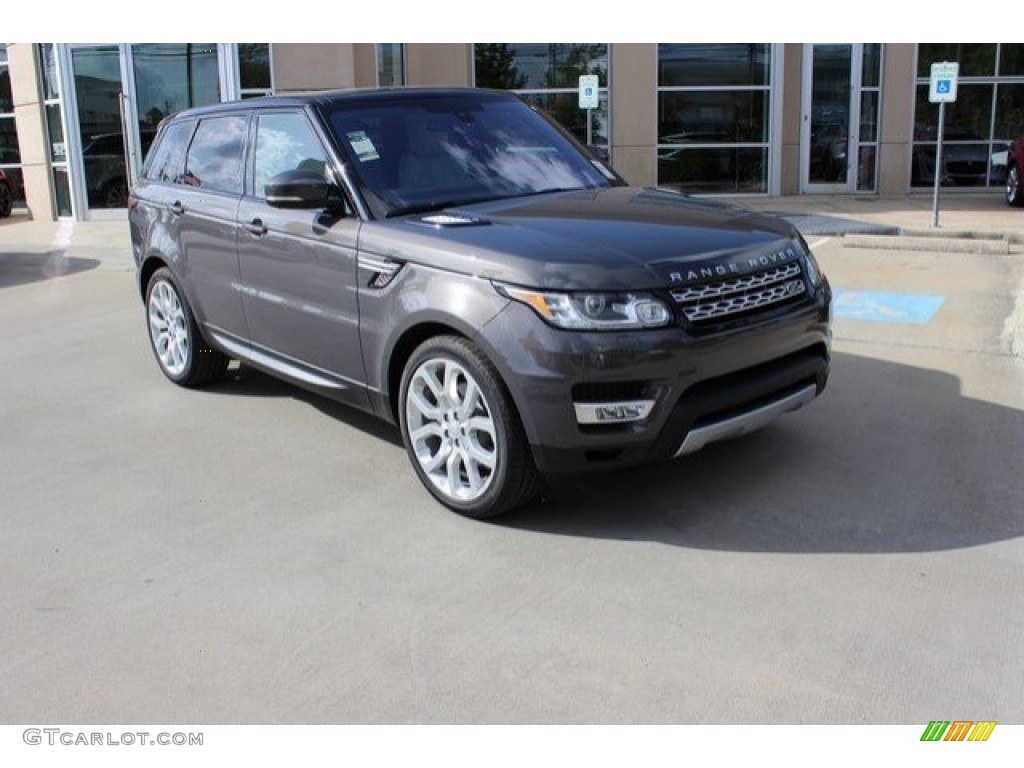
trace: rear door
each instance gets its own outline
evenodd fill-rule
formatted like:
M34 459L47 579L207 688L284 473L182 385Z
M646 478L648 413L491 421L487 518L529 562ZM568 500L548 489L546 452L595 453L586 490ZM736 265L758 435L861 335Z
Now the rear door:
M254 351L273 356L281 365L300 367L304 378L333 390L338 397L366 406L365 375L359 342L356 279L356 245L360 222L354 216L320 210L275 209L266 203L264 189L268 178L287 170L312 170L331 178L324 146L306 113L299 109L274 109L256 113L251 135L252 157L245 194L238 209L240 273L244 308L251 330Z
M212 333L241 343L248 338L248 332L238 288L237 212L242 193L244 173L244 156L249 116L244 113L200 118L186 156L183 183L175 186L170 202L170 212L180 220L179 231L186 287L198 319Z

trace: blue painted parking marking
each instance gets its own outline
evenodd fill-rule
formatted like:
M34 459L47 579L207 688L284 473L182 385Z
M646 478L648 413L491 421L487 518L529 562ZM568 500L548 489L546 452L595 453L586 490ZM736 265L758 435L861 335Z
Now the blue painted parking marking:
M838 289L834 291L834 314L837 319L847 319L877 322L927 324L946 299L943 296L857 291Z

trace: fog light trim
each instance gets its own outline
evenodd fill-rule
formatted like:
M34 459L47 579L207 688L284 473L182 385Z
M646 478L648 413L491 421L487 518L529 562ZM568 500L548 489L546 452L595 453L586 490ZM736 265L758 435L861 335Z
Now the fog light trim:
M616 401L596 403L574 403L574 407L577 421L581 425L603 425L618 424L642 421L648 417L655 404L656 400L632 400L630 401Z

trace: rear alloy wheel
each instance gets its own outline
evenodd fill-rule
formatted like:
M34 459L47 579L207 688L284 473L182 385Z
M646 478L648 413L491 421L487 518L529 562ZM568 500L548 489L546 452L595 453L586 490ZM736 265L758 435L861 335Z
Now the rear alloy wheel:
M1018 168L1014 163L1008 168L1005 192L1007 203L1012 206L1019 207L1024 206L1024 191L1021 187Z
M187 387L198 386L222 374L228 365L229 359L218 351L209 348L203 341L190 307L174 281L169 269L161 268L153 274L148 284L146 306L150 341L161 370L173 382Z
M514 405L494 367L471 342L460 337L446 336L428 340L417 349L407 363L402 379L400 402L401 429L408 455L423 484L444 505L465 516L480 519L497 516L529 501L539 490L540 477L535 467Z

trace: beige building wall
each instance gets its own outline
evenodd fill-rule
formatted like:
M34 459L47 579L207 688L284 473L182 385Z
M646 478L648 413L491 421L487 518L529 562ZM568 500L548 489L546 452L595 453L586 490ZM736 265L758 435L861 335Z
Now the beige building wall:
M631 184L641 186L654 186L657 182L657 117L658 113L657 74L657 44L612 44L610 54L610 83L609 94L611 109L611 161L616 170Z
M350 43L316 44L273 44L273 59L275 92L282 93L351 88L356 86L356 68L355 45Z
M20 150L27 210L31 218L38 220L54 220L56 216L51 188L52 180L45 124L44 110L35 45L24 43L7 44L7 50L17 133Z
M782 93L781 166L778 170L780 183L780 194L785 195L794 195L800 193L800 173L802 105L803 44L785 44L783 52Z
M886 44L883 77L879 158L880 182L879 194L884 195L901 195L910 192L911 156L915 79L915 44Z
M473 50L471 44L435 44L414 43L405 45L405 56L407 84L411 86L471 86L473 77Z

